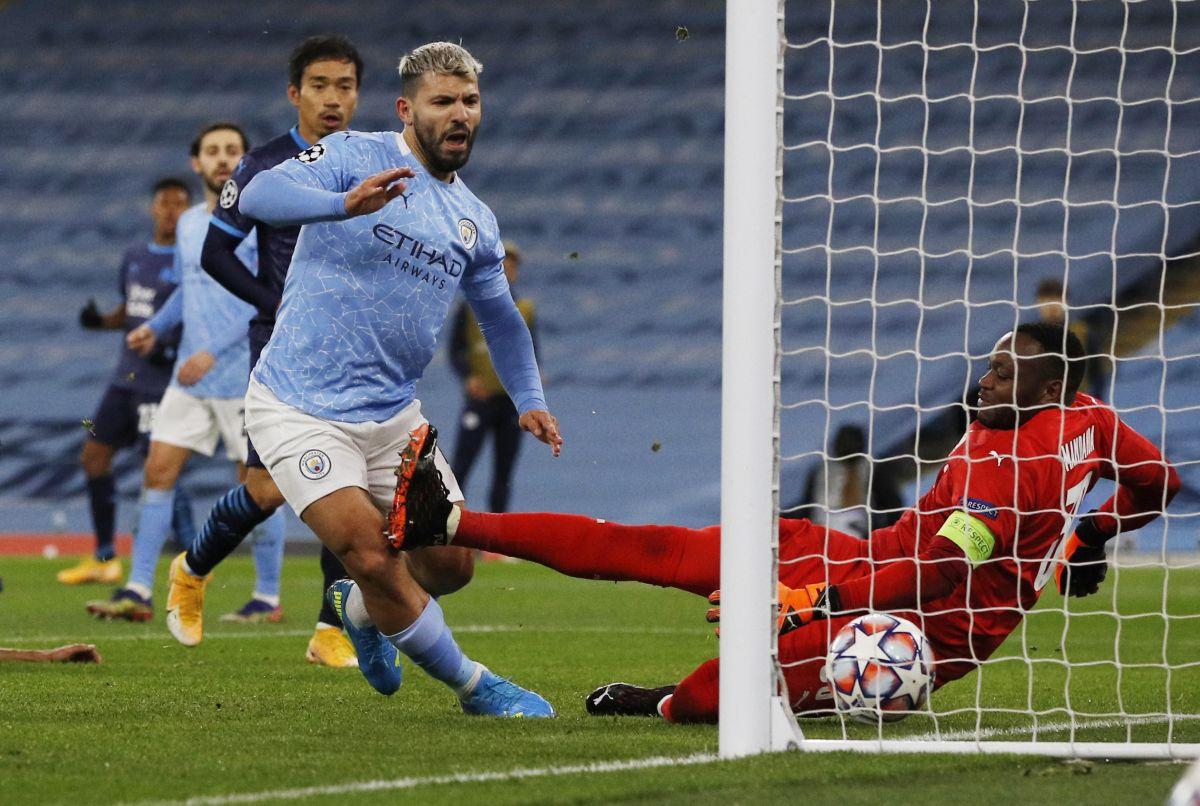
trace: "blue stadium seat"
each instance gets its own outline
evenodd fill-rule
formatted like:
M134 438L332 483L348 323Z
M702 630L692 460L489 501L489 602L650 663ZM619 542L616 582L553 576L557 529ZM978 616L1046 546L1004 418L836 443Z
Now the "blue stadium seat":
M38 462L63 468L55 496L78 494L82 477L72 473L80 419L89 415L110 370L117 337L87 338L75 326L76 309L90 296L113 302L117 258L126 244L145 235L145 189L159 174L189 175L185 149L199 126L218 117L241 121L256 142L275 134L295 116L283 94L285 53L305 34L340 30L358 42L368 62L356 128L391 128L398 51L431 38L460 38L485 61L486 109L482 144L465 175L529 257L525 286L540 303L543 363L552 382L581 399L613 389L638 402L689 388L704 396L719 388L723 175L723 3L619 0L534 11L526 5L434 0L413 16L382 0L337 4L265 0L254 5L254 25L244 24L245 5L231 0L164 9L146 0L93 4L46 0L0 6L0 69L10 83L8 140L1 144L0 240L16 245L0 278L1 428L38 435ZM1072 4L997 0L979 6L978 59L968 49L971 19L946 5L904 1L884 3L883 52L876 47L875 4L838 3L832 53L834 103L826 96L831 48L803 45L830 32L829 3L791 3L785 76L785 104L784 259L784 399L824 401L828 382L831 427L848 420L871 424L873 449L883 453L923 422L913 399L933 413L958 402L997 335L1031 314L1035 286L1046 277L1068 278L1076 304L1100 304L1158 267L1154 255L1187 253L1196 239L1200 170L1200 61L1189 55L1182 23L1171 90L1169 157L1163 155L1168 107L1161 99L1171 61L1162 50L1128 54L1125 67L1109 52L1072 56L1056 46L1071 27ZM1076 7L1079 48L1111 47L1126 13L1114 3ZM1154 3L1130 8L1129 48L1165 42L1171 22ZM820 450L823 428L784 433L785 451ZM0 486L25 466L6 451L0 459ZM218 491L228 479L217 470L198 473L201 485ZM452 385L435 367L428 381L433 394ZM928 9L931 50L918 46ZM827 345L838 355L829 365L813 349ZM1196 378L1179 371L1171 379L1195 389ZM807 298L826 294L826 266L833 306ZM687 25L691 36L677 42L675 26ZM1014 46L1026 15L1024 50Z

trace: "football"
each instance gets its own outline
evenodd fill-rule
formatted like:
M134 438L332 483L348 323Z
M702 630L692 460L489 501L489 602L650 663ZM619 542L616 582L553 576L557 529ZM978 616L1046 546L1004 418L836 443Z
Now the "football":
M826 671L837 709L860 721L871 723L899 721L912 711L922 708L927 701L933 685L933 653L923 632L909 620L886 614L867 614L843 626L831 642Z

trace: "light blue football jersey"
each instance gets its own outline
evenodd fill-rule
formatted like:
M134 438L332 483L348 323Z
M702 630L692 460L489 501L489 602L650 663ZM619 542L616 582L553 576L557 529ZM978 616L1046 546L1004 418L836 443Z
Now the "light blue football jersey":
M271 340L256 365L253 375L284 403L323 419L346 422L387 421L414 398L416 383L434 354L437 338L459 286L469 300L487 300L509 292L502 266L504 253L494 215L457 176L447 184L432 177L396 132L348 132L339 132L271 169L307 187L344 194L369 176L390 168L410 167L415 174L402 195L374 214L304 225L284 285L282 304Z
M179 274L182 303L183 332L172 384L197 397L239 398L245 396L249 375L248 325L256 310L253 306L237 298L204 271L200 263L202 248L208 229L210 216L205 203L194 206L181 215L176 228L176 270ZM216 359L214 366L200 381L190 387L179 384L177 377L179 369L188 358L200 350L208 350ZM235 252L245 265L257 271L257 255L256 238L246 238Z

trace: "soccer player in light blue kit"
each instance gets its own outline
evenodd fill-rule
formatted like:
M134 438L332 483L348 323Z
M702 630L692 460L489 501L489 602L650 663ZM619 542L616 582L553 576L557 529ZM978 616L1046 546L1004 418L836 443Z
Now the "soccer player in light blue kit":
M141 506L130 577L114 599L139 598L149 607L156 563L167 536L175 484L193 451L211 456L220 438L227 456L237 463L239 478L244 477L247 448L243 433L243 411L249 353L245 336L254 308L231 294L205 273L200 266L201 251L218 194L247 147L245 135L235 124L223 122L204 127L191 146L192 166L204 183L205 201L192 207L179 218L175 266L181 286L154 317L128 335L129 346L141 352L153 348L159 334L184 323L176 374L163 398L151 432L150 452L145 465ZM250 601L230 618L240 621L279 620L279 590L285 522L280 512L259 526L254 543L256 586ZM239 256L251 267L257 262L254 240L245 240ZM103 615L103 606L88 609Z
M521 425L558 453L562 440L544 399L530 334L511 296L502 267L503 251L495 218L455 172L467 162L480 119L479 64L464 48L448 43L430 43L401 59L402 97L396 102L403 132L339 132L254 178L240 195L241 212L273 225L303 224L288 274L276 328L252 375L246 401L246 431L289 505L341 560L354 580L335 583L328 594L342 615L367 680L380 692L391 695L401 683L397 650L456 692L466 713L502 716L553 716L546 700L495 674L462 654L437 605L414 576L418 565L388 550L383 513L395 502L401 506L410 460L433 453L454 502L463 498L413 394L460 285L480 323L499 374L520 415Z

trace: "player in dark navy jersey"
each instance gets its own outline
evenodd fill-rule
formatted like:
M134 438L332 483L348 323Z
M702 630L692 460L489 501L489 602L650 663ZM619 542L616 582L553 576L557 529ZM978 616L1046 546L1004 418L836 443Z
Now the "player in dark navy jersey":
M251 368L271 336L285 278L300 230L297 226L276 227L240 214L237 204L241 190L259 173L293 157L330 133L347 129L356 108L363 61L354 46L342 36L321 36L308 38L293 51L289 63L288 98L298 111L298 122L289 131L248 152L225 185L211 219L201 258L202 268L229 290L258 309L249 327ZM250 444L245 482L227 493L214 508L185 559L185 566L200 577L207 575L257 526L283 505L284 500ZM323 601L316 628L305 655L310 662L331 666L356 667L356 654L342 632L342 623L335 610ZM257 237L259 261L257 276L234 254L246 237ZM346 574L334 555L324 548L320 559L326 587ZM177 598L195 602L185 574L180 586L173 576L168 597L168 611Z
M85 440L80 459L85 472L96 543L94 555L58 573L57 579L64 584L116 583L124 573L114 549L115 511L115 486L111 471L114 454L121 448L136 446L145 453L154 412L171 378L179 331L163 339L158 349L144 358L122 343L117 366L93 418L90 434ZM119 289L123 303L108 313L100 313L93 299L80 311L80 324L88 330L132 330L151 318L175 289L178 281L173 272L177 221L191 199L188 187L181 179L163 178L153 185L150 212L154 225L153 240L129 247L121 260ZM172 526L180 542L189 543L194 533L189 502L185 496L181 502L177 497Z

